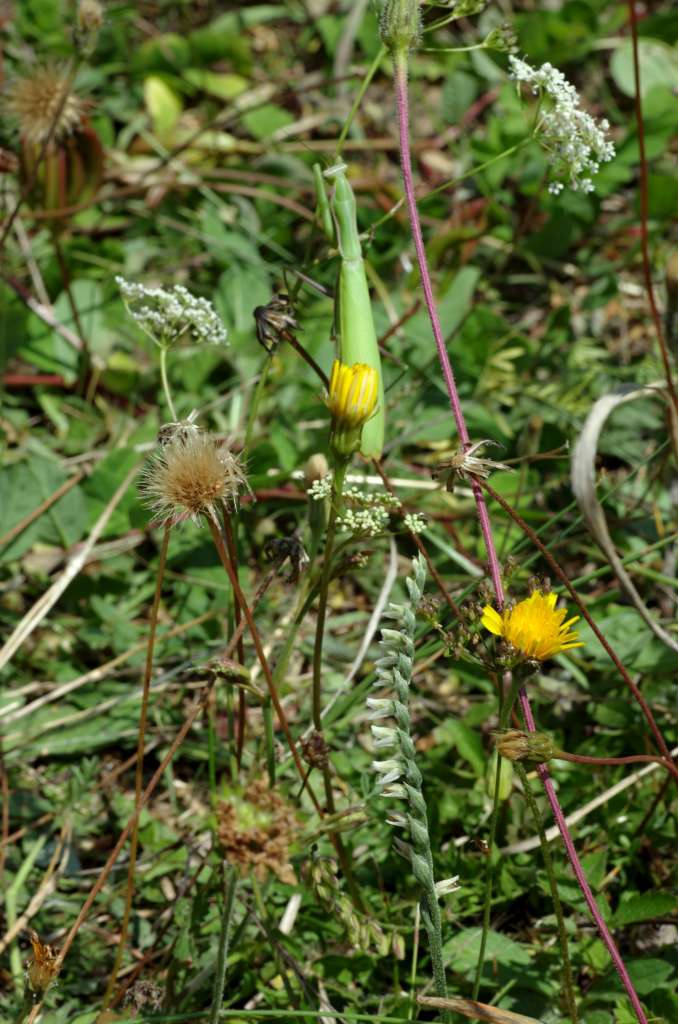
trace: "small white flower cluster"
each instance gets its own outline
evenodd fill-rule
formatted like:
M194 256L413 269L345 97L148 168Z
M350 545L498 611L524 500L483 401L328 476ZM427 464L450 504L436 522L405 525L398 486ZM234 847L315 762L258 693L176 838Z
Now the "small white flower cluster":
M413 534L419 534L425 531L427 524L426 520L423 515L416 513L406 513L403 518L403 522L406 529Z
M176 285L170 290L159 288L150 288L118 276L114 279L119 287L128 312L139 325L157 344L166 347L177 341L184 332L188 331L195 342L219 345L227 344L227 331L210 302L205 298L193 296L183 285Z
M594 186L591 176L599 171L601 163L610 161L615 155L614 145L607 137L610 127L609 122L603 118L598 124L593 117L581 108L577 90L558 69L547 63L535 69L525 61L509 56L511 78L531 85L533 94L547 97L550 103L541 113L538 128L541 133L545 146L556 158L556 173L569 177L569 185L573 191L593 192ZM555 181L548 186L551 194L558 195L565 187L564 181Z
M326 499L331 495L332 489L332 474L330 473L321 478L314 480L308 490L308 496L313 500L318 501Z
M402 511L402 502L398 497L387 492L364 493L354 486L345 486L341 494L346 506L337 518L337 525L340 529L364 536L375 537L384 532L388 527L390 514ZM332 473L314 481L308 491L309 497L315 501L327 499L332 494ZM406 513L403 517L403 524L409 532L417 534L426 530L426 519L420 513Z
M354 509L346 508L337 518L337 526L341 529L366 536L377 536L385 531L389 522L389 511L382 506L374 505L374 506Z
M367 493L361 492L355 487L348 487L343 489L343 498L347 505L337 519L337 525L341 529L365 536L376 537L387 529L391 512L398 512L402 507L402 502L394 495L387 492Z

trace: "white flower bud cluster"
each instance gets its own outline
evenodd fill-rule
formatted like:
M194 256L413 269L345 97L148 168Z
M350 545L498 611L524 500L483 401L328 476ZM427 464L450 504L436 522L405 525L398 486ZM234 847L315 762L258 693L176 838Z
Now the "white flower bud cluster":
M372 507L354 509L346 508L337 518L337 526L342 530L369 537L376 537L385 531L389 522L389 512L378 504Z
M388 528L390 515L402 511L402 502L398 497L388 492L382 491L370 493L361 491L355 486L345 486L342 492L344 507L337 519L337 525L339 529L366 537L375 537L385 532ZM332 495L332 474L328 474L320 479L314 481L308 489L308 496L315 501L323 501ZM423 532L427 525L425 518L417 513L406 513L403 517L403 525L409 532L417 534Z
M403 522L405 527L410 533L417 534L424 532L427 526L427 522L423 515L416 513L406 513L403 518Z
M195 342L222 345L227 343L227 331L210 302L205 298L193 296L183 285L176 285L170 290L159 288L150 288L117 276L116 281L128 311L137 324L159 345L167 347L177 341L185 332L189 332Z
M308 496L315 501L320 501L330 497L332 490L332 474L330 473L321 478L314 480L308 490Z
M510 74L515 80L531 85L533 93L549 101L541 112L537 129L540 133L546 149L554 156L556 174L567 177L569 186L573 191L594 192L592 176L598 172L602 163L610 161L615 155L615 146L608 138L609 122L603 119L599 122L581 108L577 90L558 69L547 63L535 69L525 61L509 55ZM549 186L549 191L556 196L566 187L564 181L554 181Z

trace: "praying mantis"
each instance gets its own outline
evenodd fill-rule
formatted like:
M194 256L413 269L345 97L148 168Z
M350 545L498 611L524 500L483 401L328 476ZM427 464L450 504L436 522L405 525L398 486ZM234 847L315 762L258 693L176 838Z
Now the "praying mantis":
M385 399L380 355L369 293L369 289L357 224L357 210L355 196L347 177L345 164L339 162L323 171L318 164L314 165L319 220L329 241L336 243L340 257L339 277L336 292L336 323L338 335L338 359L349 365L361 363L374 367L378 376L378 404L374 414L363 427L360 448L361 454L367 458L380 458L383 448L385 424ZM328 199L325 181L333 183L333 189Z

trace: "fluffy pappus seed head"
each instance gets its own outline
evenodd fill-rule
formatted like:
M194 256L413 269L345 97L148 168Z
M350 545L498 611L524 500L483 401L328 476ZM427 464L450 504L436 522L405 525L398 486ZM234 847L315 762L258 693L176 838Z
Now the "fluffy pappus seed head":
M30 144L39 145L49 138L58 141L74 133L82 123L87 111L87 102L71 91L71 77L67 68L53 64L34 68L30 73L17 78L8 89L6 110L17 121L21 138Z
M154 522L171 526L188 519L199 524L201 516L214 517L220 502L232 507L236 505L239 493L247 488L247 479L240 459L208 433L197 432L186 436L179 436L169 444L155 451L143 472L141 491L146 505L154 512Z

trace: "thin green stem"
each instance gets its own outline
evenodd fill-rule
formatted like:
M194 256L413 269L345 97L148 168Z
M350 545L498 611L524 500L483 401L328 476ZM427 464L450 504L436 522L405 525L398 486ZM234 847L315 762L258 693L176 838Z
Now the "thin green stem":
M244 448L245 452L249 451L260 404L263 397L269 371L272 364L270 356L266 361L262 370L253 395L249 410L244 441Z
M501 803L500 793L502 758L497 751L497 759L492 812L489 829L488 843L490 852L487 869L483 909L483 920L480 945L472 996L475 1001L478 997L485 959L487 941L490 926L491 905L496 866L494 856L497 825ZM516 675L510 676L508 693L504 696L500 691L499 729L506 729L520 686L520 678Z
M172 398L167 373L167 356L168 348L164 346L160 346L160 369L162 384L166 402L170 412L173 421L177 422L177 415Z
M171 525L167 524L164 530L159 557L154 596L150 619L138 731L137 752L135 774L135 812L139 809L142 796L145 743L145 739L159 610L171 529ZM125 901L118 943L111 972L102 1002L104 1009L109 1006L121 964L127 940L133 898L138 846L138 815L134 822L131 835Z
M209 1019L209 1024L217 1024L223 1000L229 946L230 932L237 885L237 875L235 869L231 867L226 870L224 877L224 903L222 913L211 1008Z
M578 1024L578 1017L572 968L569 953L569 948L562 905L558 891L549 844L546 835L541 814L531 788L525 767L517 760L513 765L522 784L525 798L531 812L536 829L539 836L541 848L555 912L564 972L564 994L572 1024Z
M264 729L265 754L270 788L274 787L276 779L276 764L275 745L273 721L273 712L271 698L267 695L262 704L262 714Z
M318 732L322 732L322 655L329 587L332 569L332 559L336 530L336 523L347 466L346 460L340 460L335 467L331 500L331 507L327 529L325 551L319 590L319 597L314 648L313 663L312 717L314 727Z
M387 52L387 48L383 44L374 59L366 75L362 81L343 127L337 143L336 153L337 157L340 157L342 149L352 125L353 121L365 94L371 82Z

